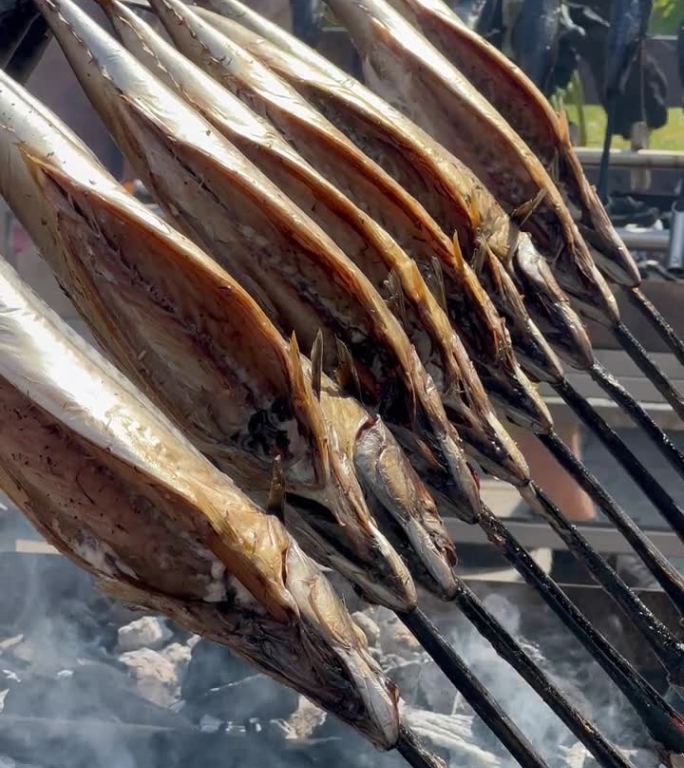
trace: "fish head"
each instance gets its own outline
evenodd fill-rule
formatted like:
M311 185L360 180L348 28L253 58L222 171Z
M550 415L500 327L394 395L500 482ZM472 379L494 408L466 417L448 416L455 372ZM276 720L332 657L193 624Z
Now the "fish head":
M326 561L352 581L361 591L375 602L401 610L410 610L416 599L415 588L405 565L378 528L368 508L344 434L341 439L336 432L337 420L332 421L325 416L306 374L308 363L302 363L294 335L291 346L293 402L302 422L306 422L313 450L317 476L315 484L300 484L287 494L286 516L289 522L298 532L309 552L320 558L324 552Z

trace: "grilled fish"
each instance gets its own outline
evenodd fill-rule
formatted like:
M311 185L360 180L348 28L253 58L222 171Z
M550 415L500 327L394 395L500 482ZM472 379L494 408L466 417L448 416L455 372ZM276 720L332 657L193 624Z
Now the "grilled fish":
M536 252L527 235L520 234L488 192L463 165L402 114L311 49L235 0L202 0L225 14L226 18L203 8L196 9L214 28L235 40L284 78L421 203L446 234L457 235L463 255L469 254L480 279L506 319L517 353L527 371L538 380L553 381L563 375L559 362L532 322L506 270L513 269L539 321L562 355L577 367L585 367L592 362L591 345L582 326L540 255ZM480 327L496 327L496 312L466 266L462 269L465 280L447 264L443 265L447 305L455 325L464 338L489 392L520 424L521 396L527 390L505 335L492 331L488 337L493 343L483 345ZM531 423L540 431L547 422L533 392L524 396L541 417ZM432 274L427 268L423 274L428 281Z
M168 215L222 263L286 333L296 332L305 349L313 345L320 329L324 338L322 360L325 371L333 373L341 360L348 386L361 390L366 398L416 430L452 477L451 493L467 518L479 515L479 499L476 481L465 459L457 432L447 420L438 392L401 327L372 285L326 234L217 131L69 1L41 0L41 7L89 97L152 194L162 203Z
M552 179L530 149L486 99L410 23L383 0L329 0L328 4L349 31L361 54L365 72L372 88L398 106L470 167L520 226L531 233L537 246L553 266L559 283L574 299L585 315L610 326L619 318L616 301L598 270Z
M180 55L147 25L120 3L108 1L105 6L117 34L127 48L153 72L182 95L274 182L304 211L326 231L367 276L378 290L388 294L427 370L438 387L449 416L472 454L490 472L519 483L528 475L524 460L492 411L485 393L460 340L453 330L444 311L425 284L415 263L383 229L334 186L335 176L325 178L306 162L274 129L195 65ZM351 165L359 151L351 144L351 162L347 162L345 142L339 141L339 164ZM335 170L328 158L326 170Z
M630 254L615 231L595 190L589 183L571 144L565 117L555 113L545 97L529 78L502 53L466 26L442 0L392 0L392 4L417 26L427 38L498 111L534 152L555 180L577 220L580 231L590 246L598 266L609 280L627 286L637 286L640 281L639 271Z
M34 102L22 88L0 73L0 154L5 172L0 175L0 190L48 261L58 279L111 357L179 424L203 452L234 475L244 488L267 498L276 455L280 459L286 490L295 500L285 509L309 541L318 537L327 552L333 528L343 544L330 563L354 580L375 600L393 607L414 605L415 591L408 572L370 517L349 460L335 449L335 435L326 423L294 345L288 346L253 299L214 261L125 192L70 132L63 132L59 120ZM306 500L310 513L302 511Z
M379 746L390 749L398 739L397 695L369 655L364 640L318 567L302 553L276 518L265 514L226 476L213 467L139 391L51 311L20 280L6 262L0 260L0 485L46 538L73 561L105 581L113 591L171 615L183 625L224 644L265 671L298 690L364 733Z

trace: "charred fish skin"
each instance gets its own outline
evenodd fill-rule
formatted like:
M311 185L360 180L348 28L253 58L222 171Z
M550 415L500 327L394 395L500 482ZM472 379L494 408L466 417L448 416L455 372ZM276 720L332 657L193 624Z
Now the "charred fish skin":
M489 471L522 483L528 475L524 460L497 420L461 343L444 312L425 284L415 264L382 228L305 161L270 125L257 117L240 101L192 63L179 57L177 52L121 4L107 3L108 14L117 34L127 49L195 106L226 138L231 141L273 181L333 239L371 281L379 292L389 293L409 338L420 353L426 370L439 385L441 396L449 410L449 416L477 460Z
M288 335L294 329L305 349L312 345L319 329L323 329L326 371L337 367L337 338L344 339L355 359L359 381L376 397L373 366L390 366L382 381L393 381L407 399L404 414L415 415L414 427L422 431L454 477L454 490L464 508L478 514L479 500L476 484L465 462L457 434L447 420L437 392L398 323L370 283L326 235L209 124L154 77L109 36L67 2L44 4L44 11L86 89L127 156L174 220L224 263ZM78 25L78 37L73 37L72 24ZM122 99L119 88L128 93Z
M0 483L48 540L78 564L122 591L155 597L154 608L174 616L165 603L182 605L199 616L193 628L226 644L249 660L328 708L384 748L391 748L399 737L396 692L382 676L361 635L318 568L299 549L276 519L261 512L228 478L209 464L153 405L47 307L21 281L9 265L0 260L0 323L2 343L0 370ZM268 631L268 648L258 641Z
M0 153L7 171L0 179L1 191L31 234L88 323L110 353L176 421L183 424L200 448L233 472L248 488L269 487L274 450L282 456L291 490L335 506L335 513L348 521L349 551L355 546L358 559L383 557L382 578L377 581L374 597L391 605L412 606L416 595L406 569L370 519L352 469L331 452L319 410L291 352L248 294L208 257L120 188L103 169L60 132L57 118L50 122L20 99L17 85L11 90L0 79Z
M525 286L525 293L539 298L536 302L545 325L553 328L560 354L573 365L584 369L593 363L588 336L541 258L531 258L532 244L514 248L510 243L524 239L473 175L410 120L302 43L235 0L212 0L206 4L227 14L229 19L199 8L198 12L217 29L248 50L286 80L421 203L446 234L456 231L463 253L473 252L478 275L493 289L498 308L509 321L513 306L521 314L510 327L517 352L526 361L533 361L530 371L537 379L561 376L559 363L531 321L509 279L500 280L501 268L491 261L498 256L509 269L513 250L517 277ZM495 312L482 292L475 291L461 313L452 313L453 320L477 364L482 360L474 352L488 354L497 368L506 343L499 333L495 344L487 344L482 329L491 327ZM468 265L454 267L452 260L443 262L444 279L451 308L465 300L463 294L475 281L468 279ZM425 265L424 279L434 282L433 265ZM511 392L508 400L521 402L517 392ZM527 390L527 402L533 404L534 395ZM543 429L544 419L537 419L536 429ZM235 18L249 25L249 29L231 20ZM526 390L518 378L518 392ZM459 274L467 275L459 285ZM506 385L499 379L499 389Z
M637 266L612 225L594 187L588 181L571 143L566 119L556 114L537 86L501 52L471 29L441 0L392 0L393 6L414 23L430 41L495 107L520 135L551 173L570 205L579 212L578 226L603 274L611 281L627 287L639 286L641 279Z
M329 0L328 4L350 32L361 53L364 67L371 86L424 127L441 143L467 163L521 225L531 233L544 254L554 265L559 282L573 297L584 314L610 326L619 318L616 301L595 265L556 187L534 154L494 108L470 84L412 25L383 0L358 1Z

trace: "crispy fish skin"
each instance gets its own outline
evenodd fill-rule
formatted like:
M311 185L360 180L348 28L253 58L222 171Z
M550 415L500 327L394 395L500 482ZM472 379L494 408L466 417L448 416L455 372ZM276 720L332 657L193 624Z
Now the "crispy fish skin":
M496 256L511 269L511 250L515 253L512 261L525 267L517 272L532 287L531 293L543 292L539 304L550 295L541 308L550 312L546 325L554 329L559 348L580 368L592 364L590 343L579 321L541 258L530 259L531 244L514 226L473 175L411 121L309 48L234 0L211 0L211 5L250 24L249 29L207 10L197 9L215 29L225 33L290 82L307 99L424 205L445 232L456 233L465 253L477 254L473 264L507 320L519 356L537 380L554 381L563 375L561 365L531 321L510 278L494 260ZM515 422L543 432L550 424L548 413L520 371L507 337L498 330L502 322L464 259L451 256L441 262L448 309L489 391L505 411L513 413ZM287 46L287 51L274 47L250 29L268 33L269 39ZM424 277L435 282L434 265L423 262ZM293 56L288 51L302 52L306 59ZM525 248L511 244L525 241Z
M505 120L420 32L383 0L329 0L328 4L350 33L361 54L365 72L372 88L404 111L469 166L522 228L530 232L541 251L553 265L560 284L572 296L584 315L610 326L620 318L616 301L598 270L567 209L561 195L541 163Z
M398 737L396 694L368 653L366 644L319 569L300 550L276 518L265 514L200 454L151 403L22 284L15 272L2 260L0 270L0 483L46 538L79 565L124 592L155 596L154 608L183 620L171 607L181 604L195 620L191 628L223 643L336 714L384 748L393 747Z
M384 370L380 382L391 382L400 390L401 410L421 432L453 478L452 494L467 516L479 515L479 497L476 483L465 460L456 431L449 423L436 389L399 324L370 283L333 241L207 122L167 88L125 50L71 3L43 0L40 5L88 95L143 180L171 217L228 268L285 332L294 331L307 349L321 328L325 337L324 365L329 372L337 367L339 339L343 339L354 361L357 375L368 396L383 396L373 370L376 365Z
M232 90L273 123L289 141L318 171L390 233L402 247L408 247L421 268L434 275L434 257L463 268L451 242L418 204L398 185L282 80L179 3L164 0L155 6L177 46L228 89ZM379 244L386 271L388 256L396 260L392 270L401 283L400 301L408 311L413 307L424 326L428 328L433 345L442 347L442 366L450 359L465 361L447 369L447 384L469 375L475 406L478 398L474 374L468 372L467 362L456 337L450 331L448 320L424 284L415 268L378 229L371 229L366 219L361 238L347 238L344 245L364 260L364 271L371 275L370 254L364 243ZM436 380L450 416L476 454L476 458L493 471L519 482L526 472L520 456L492 416L480 409L480 416L489 433L490 449L474 427L474 422L468 411L473 411L473 403L458 402L444 385L444 374ZM498 348L489 338L492 332L488 327L478 330L486 343ZM426 344L412 337L424 360ZM345 212L345 227L349 233L349 214ZM360 220L357 211L354 215L357 232ZM442 341L450 338L449 346ZM334 231L340 232L339 222Z
M408 571L371 519L352 467L334 451L330 432L302 370L297 349L288 346L253 299L207 255L127 194L69 134L62 134L58 118L34 110L31 101L22 99L22 89L0 74L0 155L6 171L0 177L0 190L27 229L104 348L191 437L197 446L253 492L269 490L274 454L282 457L287 491L329 508L346 544L344 555L336 558L335 565L355 577L376 600L393 607L411 607L417 598ZM316 527L312 516L299 523Z
M426 369L438 386L449 415L473 455L489 471L517 483L526 482L529 474L523 458L493 413L478 377L460 341L443 310L425 284L415 263L381 227L312 167L268 124L254 114L234 96L196 66L182 56L120 2L106 2L105 8L120 40L140 61L183 96L328 233L380 291L393 293L390 298L398 301L404 328L420 355Z
M594 188L588 181L570 141L566 119L556 113L536 85L501 52L464 24L455 12L440 0L391 0L393 6L416 25L427 38L494 106L537 155L555 180L571 207L577 209L580 230L590 246L599 267L609 280L629 287L638 286L641 280L637 266L612 225Z

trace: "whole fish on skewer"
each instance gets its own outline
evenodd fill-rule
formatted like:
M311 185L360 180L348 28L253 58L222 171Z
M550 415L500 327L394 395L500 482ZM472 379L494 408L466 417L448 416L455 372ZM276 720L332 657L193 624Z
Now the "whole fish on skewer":
M524 228L529 228L544 255L552 264L558 281L573 298L584 315L598 320L610 328L628 353L643 370L680 416L684 419L684 398L657 367L620 319L615 299L594 264L590 254L552 180L527 146L498 113L415 28L383 0L343 3L329 2L342 17L365 56L364 61L377 89L387 93L429 128L431 133L450 148L468 158L468 163ZM675 470L684 478L684 455L646 411L600 364L596 363L588 369L592 379L633 418ZM680 513L667 520L684 540L684 513ZM536 185L536 197L514 206L524 189L531 193ZM504 156L507 160L505 168L500 166Z
M408 421L453 476L452 492L466 516L478 515L479 499L475 479L465 460L458 435L448 421L436 389L399 324L369 282L333 241L235 148L83 13L70 3L45 2L40 5L86 91L129 160L172 219L206 247L231 272L287 334L295 331L304 348L312 348L320 329L323 333L322 361L325 371L334 372L341 358L351 386L357 386L367 398Z
M430 41L494 106L520 135L552 175L578 219L580 230L591 246L599 266L610 279L628 286L637 285L640 281L639 272L632 258L612 226L596 192L587 179L571 144L565 118L555 112L545 97L529 78L503 54L470 29L440 0L392 0L392 4L417 26Z
M102 3L120 39L137 58L182 95L328 233L395 307L409 338L419 352L423 363L438 387L449 416L478 462L491 472L518 483L525 480L527 469L523 459L494 414L472 365L442 308L425 284L415 263L383 229L334 186L336 167L329 153L325 160L326 179L312 167L265 121L259 118L233 95L170 46L146 24L119 2ZM338 139L339 163L350 167L359 150ZM365 197L370 212L382 209L382 198L375 202ZM309 125L307 133L311 144L316 125ZM359 185L363 185L367 177L358 175ZM347 163L346 146L352 151Z
M543 336L551 340L555 349L575 367L587 369L594 363L591 346L583 328L546 265L526 235L521 235L489 194L458 161L407 118L308 46L236 0L201 0L223 15L200 8L196 9L215 28L231 37L287 80L420 201L447 233L457 232L459 238L476 257L479 278L505 318L518 357L531 377L553 385L571 404L612 450L665 516L677 516L677 504L660 489L619 438L589 407L572 393L560 365ZM678 574L631 520L552 433L539 431L540 439L626 536L678 607L682 605L684 586ZM485 380L489 384L484 366L498 367L497 358L487 359L486 350L472 345L468 347ZM545 333L542 337L528 315L528 308ZM477 247L485 231L487 248ZM513 276L523 292L522 298L512 281ZM477 201L477 205L463 205L463 199ZM469 325L457 323L462 331Z
M285 494L316 505L318 512L295 514L301 503L286 504L285 513L304 537L315 539L319 521L324 533L334 524L322 517L322 509L344 525L345 550L328 555L333 565L362 583L375 600L391 607L411 608L416 598L406 570L370 519L351 467L363 468L364 486L398 516L397 524L424 559L423 567L436 580L435 591L452 593L454 552L431 501L386 426L326 381L318 398L312 388L310 365L300 361L256 304L234 280L202 252L123 191L73 135L63 130L60 121L4 76L0 74L0 112L5 129L0 131L0 155L9 171L0 178L0 189L28 230L105 349L181 425L196 445L265 503L270 492L276 456ZM330 547L319 532L317 546Z
M393 144L403 148L407 146L414 150L397 152L404 160L406 179L423 198L431 195L431 190L439 189L442 193L431 197L438 199L453 189L454 209L458 208L458 184L451 181L444 168L451 165L444 152L439 153L433 142L432 153L424 151L422 142L418 143L412 130L406 119L397 123L406 131L403 137L397 128L383 128L382 108L372 109L373 98L366 96L363 109L360 103L365 90L359 85L357 99L345 98L341 95L345 88L345 77L337 88L310 88L328 108L327 112L335 115L339 124L351 125L349 132L364 149L380 156L385 156L384 145ZM584 468L563 445L551 430L541 435L541 439L580 480L585 486L589 483L590 491L602 506L608 505L608 511L631 539L644 551L642 544L643 537L625 522L623 513L616 508L611 499L606 502L606 494L588 474ZM489 281L488 288L497 298L497 303L503 307L507 318L527 318L526 310L519 295L508 279L507 273L501 270L494 280ZM548 363L544 364L542 378L555 384L563 380L563 373L553 355L537 332L535 337L540 340L539 348L545 349ZM649 551L646 555L648 561L661 578L665 578L674 585L677 579L664 565L662 558ZM265 60L270 63L279 56L261 37L251 39L251 49L259 55L268 50ZM312 80L304 74L307 68L299 67L294 62L290 75L293 82L298 81L303 90ZM422 474L439 488L439 481L428 464L423 463L418 465ZM230 22L212 15L209 19L213 28L223 31ZM614 575L604 571L599 579L611 593ZM620 587L629 613L633 607L633 597L626 588ZM249 32L242 27L243 34L236 34L237 39L249 43ZM602 562L596 553L592 553L591 559L595 567L603 568ZM522 236L519 250L525 255L525 247L530 241ZM395 125L395 116L391 110L385 122ZM672 637L673 658L677 657L676 643ZM231 0L219 0L224 5L237 5ZM396 167L403 164L396 161L391 165L396 176ZM321 65L321 70L331 70L330 66ZM638 615L642 614L642 607L636 606ZM438 154L442 164L433 161ZM533 327L528 318L525 327ZM578 319L574 318L576 325L582 329ZM316 72L311 72L313 79L317 81ZM273 35L282 37L285 33L278 32ZM284 65L282 54L280 58L281 69ZM236 31L228 26L229 34ZM311 51L308 57L312 58L316 55ZM491 208L483 206L488 214ZM585 337L586 347L590 350L589 344ZM415 157L421 158L422 162L416 162ZM585 557L586 549L580 556ZM674 593L679 593L675 586Z
M365 73L372 88L407 114L470 167L519 225L529 232L545 257L553 262L557 279L586 315L610 326L619 318L616 301L598 270L551 177L529 148L495 109L410 22L383 0L330 0L328 4L350 33L361 54Z
M410 19L439 50L503 116L545 166L563 194L583 236L590 247L597 264L607 279L625 289L627 297L649 322L680 362L684 362L684 343L640 289L641 277L637 266L613 227L597 192L587 179L571 143L565 114L557 115L539 89L499 51L465 26L442 0L392 0L393 5ZM611 26L615 65L614 71L620 71L621 62L628 59L635 41L641 35L650 9L648 1L635 0L624 5L615 4L617 22ZM672 386L640 347L630 332L621 323L612 328L619 341L641 369L680 415L684 415L684 403Z
M386 749L396 746L400 737L396 692L382 676L361 635L318 567L304 555L277 519L264 513L226 476L213 467L141 393L33 294L4 260L0 266L0 485L46 538L74 562L99 577L113 593L171 616L183 625L225 645L267 673L305 694Z
M212 27L237 41L288 81L422 204L445 233L457 236L460 256L471 254L473 265L505 316L516 350L527 370L539 380L550 381L562 374L558 360L528 315L503 265L513 262L516 276L525 283L525 293L535 297L536 318L562 355L581 368L590 365L593 360L589 341L581 324L540 255L535 250L527 236L520 233L489 194L463 165L399 112L309 48L246 8L239 19L283 46L288 46L288 51L277 48L239 24L200 8L196 11L205 17ZM504 378L516 380L517 366L505 334L495 332L501 322L468 266L454 258L442 261L442 277L447 307L475 362L488 366L480 371L492 395L500 401L513 420L524 423L516 390L526 390L521 376L516 389L505 389ZM237 16L244 7L235 0L210 0L210 5ZM439 291L442 283L435 285L433 264L425 258L419 263L426 279ZM537 429L543 429L549 417L531 421ZM490 329L488 337L481 333L482 326ZM544 413L543 406L537 405L539 414Z

